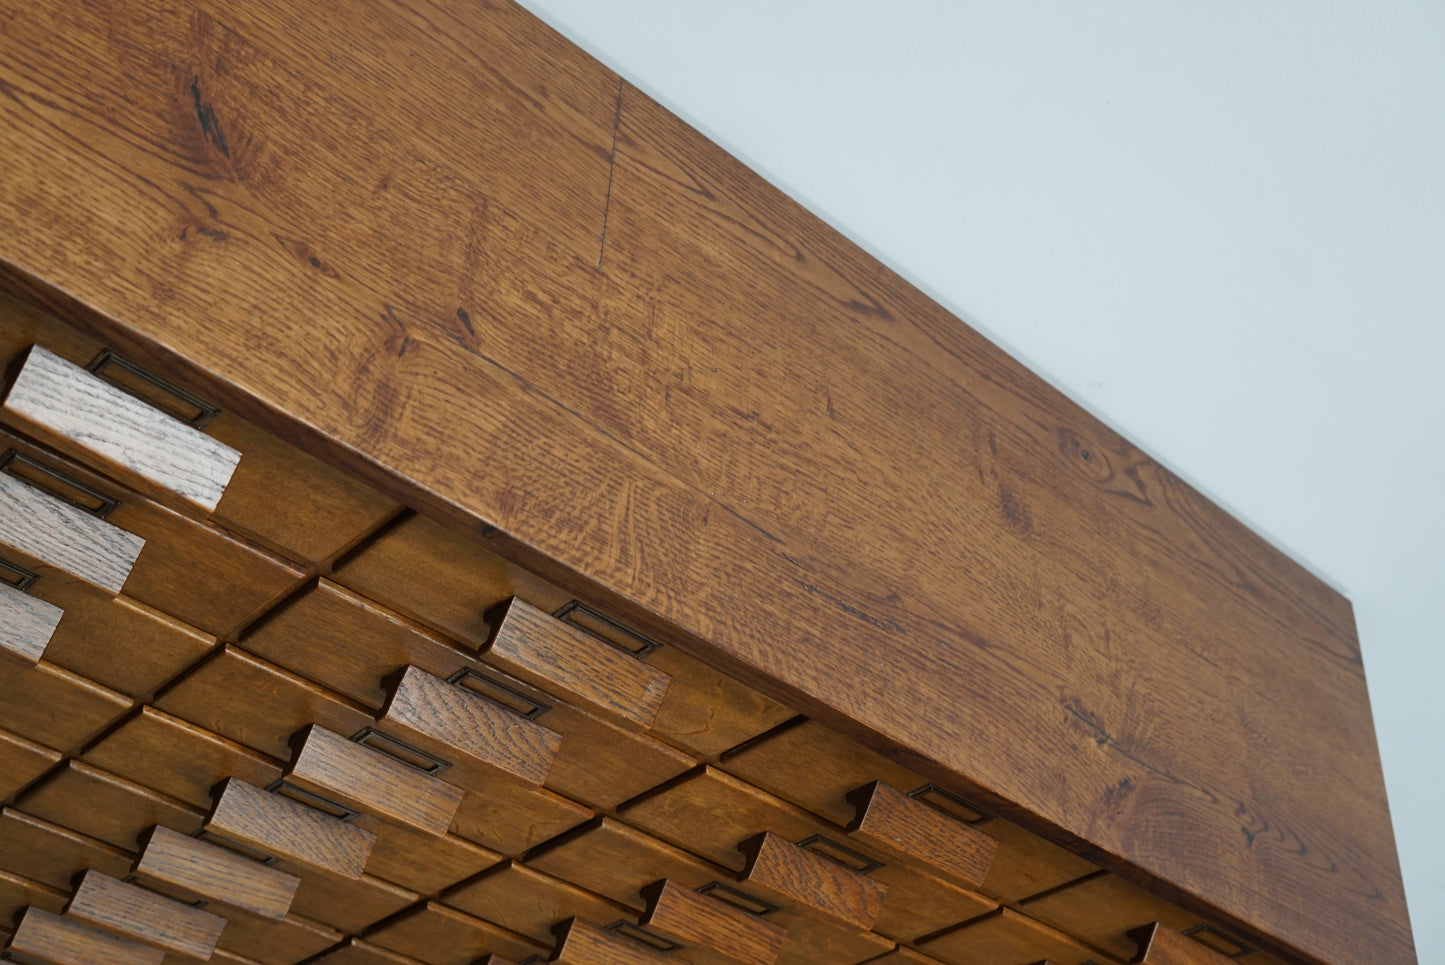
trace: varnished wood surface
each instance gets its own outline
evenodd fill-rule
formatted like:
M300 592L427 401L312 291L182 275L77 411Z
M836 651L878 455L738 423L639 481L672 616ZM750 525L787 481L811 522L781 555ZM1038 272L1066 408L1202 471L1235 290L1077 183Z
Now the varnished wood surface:
M118 878L130 872L135 856L70 829L57 826L8 806L0 812L0 868L20 875L56 889L69 889L75 876L86 869L96 869Z
M204 824L206 831L257 849L266 855L284 858L345 877L357 879L362 873L375 845L376 834L236 778L228 778L217 792L214 805Z
M0 584L0 647L20 657L34 661L42 656L63 615L63 610L6 584Z
M1319 959L1352 965L1413 957L1352 617L1344 600L637 91L618 80L505 2L479 10L428 0L424 27L399 3L312 19L265 0L226 5L142 0L100 9L47 0L5 10L0 75L11 94L0 106L0 255L10 285L62 306L121 348L272 426L610 607L654 637L690 648L1015 820ZM416 74L397 74L385 50L415 52ZM466 110L431 110L452 93Z
M509 674L630 728L647 728L655 720L671 679L664 673L579 630L549 616L524 601L513 598L499 617L498 628L484 650L487 660Z
M164 950L204 960L211 956L226 919L95 871L88 871L81 879L65 911L66 915L99 929Z
M888 887L852 869L798 846L771 832L766 832L740 845L748 861L738 879L765 896L789 905L808 908L820 915L837 920L863 931L871 929L882 909Z
M1137 944L1135 955L1128 961L1142 965L1224 965L1231 959L1206 947L1161 923L1156 922L1141 927L1129 935Z
M115 467L121 476L195 504L207 513L215 509L241 457L241 453L43 348L32 348L3 403L10 416L63 451Z
M863 845L903 860L920 862L933 872L954 879L966 887L975 888L985 880L998 850L997 841L968 826L916 801L886 783L875 782L860 789L851 799L857 809L855 819L849 827L849 837Z
M162 950L111 935L69 918L55 915L42 909L33 907L26 911L10 941L10 952L53 965L161 965L164 955Z
M87 581L112 594L118 593L124 585L144 545L145 540L55 498L9 474L0 474L0 534L0 552L23 564L31 557Z
M746 912L668 880L664 879L649 886L645 893L648 903L647 911L640 923L652 931L686 945L698 945L718 953L724 958L747 965L773 965L786 938L786 929L758 916Z
M133 870L139 878L217 901L271 920L284 920L298 882L296 877L268 867L219 846L182 835L164 827L157 827L151 834Z
M550 960L557 965L662 965L673 960L668 955L647 947L632 939L624 937L581 919L573 918L560 923L556 931L556 945Z
M0 729L0 801L7 801L17 792L59 762L62 756L59 752Z

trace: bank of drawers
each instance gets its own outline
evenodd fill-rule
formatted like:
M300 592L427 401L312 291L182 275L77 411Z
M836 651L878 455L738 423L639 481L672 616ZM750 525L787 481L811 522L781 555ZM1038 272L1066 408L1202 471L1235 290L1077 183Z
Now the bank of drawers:
M0 901L0 926L26 955L48 942L94 943L80 953L174 963L197 960L207 925L193 904L222 923L210 961L374 963L686 962L697 965L848 965L852 963L1124 962L1145 942L1161 963L1184 931L1183 948L1263 964L1263 954L955 795L606 614L224 412L205 424L204 462L241 454L216 500L201 479L168 486L122 451L90 445L72 423L14 399L0 410L0 476L13 506L62 506L76 533L100 540L95 570L25 533L0 534L0 558L23 587L0 586ZM27 399L79 393L100 419L113 384L180 418L208 415L207 405L0 293L0 358L15 361L38 339L49 347ZM1128 933L1158 921L1168 930L1131 940ZM99 364L99 377L62 363Z

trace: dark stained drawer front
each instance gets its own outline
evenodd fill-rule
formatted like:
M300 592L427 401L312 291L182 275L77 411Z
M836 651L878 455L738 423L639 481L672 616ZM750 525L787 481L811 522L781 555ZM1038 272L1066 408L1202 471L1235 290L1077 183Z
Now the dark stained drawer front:
M182 834L191 834L201 828L204 812L82 762L72 760L22 797L17 805L28 813L128 851L138 851L143 835L157 823Z
M939 936L919 943L919 950L949 965L972 965L977 962L1011 962L1022 965L1046 960L1061 965L1111 965L1113 959L1067 935L1008 908L1000 909Z
M86 740L116 721L132 707L132 700L81 676L43 661L32 663L7 653L0 653L0 727L24 739L43 744L63 752L71 752Z
M8 801L21 790L60 761L62 755L58 752L0 729L0 801Z
M446 905L491 922L545 944L552 942L554 926L569 918L582 917L607 924L623 921L636 925L637 913L631 909L515 861L507 861L483 873L475 879L448 890L439 900Z
M0 869L56 889L69 890L75 876L86 869L96 869L116 877L125 876L131 869L134 855L66 828L58 826L8 806L0 812Z
M430 902L383 926L366 936L370 944L407 955L430 965L469 965L489 954L498 954L519 962L535 956L546 956L548 946L504 929L494 924L434 902Z
M34 880L24 875L0 869L0 926L10 926L16 917L25 907L34 905L56 914L61 914L70 897L66 892Z
M1135 953L1135 943L1129 936L1130 932L1154 922L1162 922L1176 931L1184 931L1203 924L1201 919L1113 875L1101 873L1021 904L1019 910L1036 920L1073 935L1121 960L1128 961Z

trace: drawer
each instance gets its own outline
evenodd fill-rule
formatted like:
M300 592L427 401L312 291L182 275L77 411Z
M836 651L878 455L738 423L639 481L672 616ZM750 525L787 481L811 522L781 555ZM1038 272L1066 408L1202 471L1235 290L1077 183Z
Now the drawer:
M531 787L520 782L497 779L488 783L483 789L466 791L454 818L452 829L455 834L507 856L514 857L583 823L594 815L591 810L543 788Z
M304 577L304 569L210 524L187 517L148 499L92 469L12 434L0 434L0 454L13 453L0 476L0 484L26 486L62 502L94 527L110 527L145 542L123 582L126 595L202 631L218 636L229 633L284 595ZM92 514L104 513L104 521Z
M60 761L63 756L58 752L0 729L0 801L8 801Z
M664 879L649 886L644 892L648 902L647 912L639 923L651 933L681 945L677 956L701 965L773 965L786 939L786 929L755 914L747 912L672 881Z
M514 595L549 614L569 608L566 620L625 649L652 650L622 625L589 607L577 604L569 593L494 554L471 539L414 513L400 520L339 565L335 579L358 592L474 648L485 646L493 631L486 614ZM652 722L653 733L692 753L710 757L787 719L791 714L774 701L668 646L646 654L646 664L674 678Z
M1000 842L979 891L1001 902L1015 902L1096 872L1096 866L940 789L908 770L820 725L800 718L793 723L723 756L720 768L790 802L845 826L854 820L856 809L850 795L862 786L881 780ZM826 769L816 766L817 761L828 761Z
M870 877L888 887L883 909L874 925L874 931L898 941L907 942L982 915L997 907L997 902L977 892L962 888L953 882L893 863L889 863L871 873Z
M416 965L417 960L382 948L364 940L353 937L347 939L340 945L314 960L319 964L330 965ZM480 960L478 965L494 965L493 958ZM500 965L510 965L502 961Z
M864 874L770 832L764 832L744 843L742 850L748 860L738 879L750 892L779 905L828 919L846 927L861 931L869 931L882 910L887 888Z
M299 882L297 878L224 847L183 835L163 826L156 826L146 837L139 857L134 866L135 880L151 889L183 901L205 900L209 909L229 918L234 910L276 921L285 919Z
M56 889L68 890L75 875L92 868L120 878L128 873L134 860L134 855L66 828L55 825L12 808L4 808L0 813L0 869L28 878Z
M211 807L213 788L231 776L265 788L281 776L282 766L271 758L150 706L144 707L85 751L80 760L197 808L207 810Z
M894 942L871 932L861 932L825 919L783 908L770 916L770 920L786 929L786 937L776 965L838 965L842 963L870 962L895 948Z
M99 592L111 595L118 593L133 571L144 544L143 538L98 518L13 473L16 463L12 460L0 474L0 558L4 559L8 583L23 588L40 576L59 572L84 581Z
M38 344L23 354L15 367L3 405L3 421L56 450L91 465L153 499L177 507L191 515L204 516L213 511L240 458L241 454L102 375L124 372L133 387L161 388L155 380L148 380L108 353L101 353L93 363L96 372L67 360Z
M344 936L335 930L293 914L279 921L262 918L239 911L230 910L225 913L228 920L217 943L218 948L248 957L265 965L294 965L323 951L340 941Z
M973 965L978 962L988 962L1000 965L1027 965L1046 960L1057 965L1112 965L1114 959L1081 943L1067 935L1008 908L1000 909L934 938L918 943L918 950L949 965Z
M225 920L217 915L148 890L140 886L91 870L83 874L66 909L66 917L121 938L151 946L165 953L188 955L203 961L211 956Z
M672 943L665 943L659 948L644 936L620 929L610 929L579 918L571 918L558 925L555 936L555 947L549 961L558 965L667 965L674 960L666 953L672 950Z
M62 965L91 965L98 962L107 965L161 965L164 954L161 950L99 931L68 916L60 916L32 906L23 913L10 944L10 953L24 961L38 961Z
M323 873L280 860L274 867L297 875L301 879L290 908L294 914L346 933L358 933L418 901L421 896L414 892L368 875L353 879Z
M213 804L205 822L202 837L258 856L273 863L304 867L327 878L357 879L361 877L376 843L375 833L320 810L236 778L229 778L213 793Z
M517 862L507 860L470 881L450 889L439 898L442 904L491 922L543 944L552 943L554 926L575 915L605 925L617 922L638 923L636 911Z
M63 610L27 594L8 581L14 579L20 582L28 582L31 574L13 565L0 562L0 569L7 581L0 582L0 652L31 662L41 659L63 616Z
M1201 919L1113 875L1101 873L1021 904L1019 910L1034 919L1075 936L1123 961L1131 960L1136 944L1126 934L1132 930L1153 922L1160 922L1177 931L1184 931L1203 924Z
M287 558L312 567L334 559L397 514L401 507L389 498L263 430L225 411L205 426L206 433L244 454L211 519L214 523L251 540Z
M229 644L164 691L152 704L162 711L241 744L276 760L289 760L292 753L290 742L293 735L314 722L332 731L350 735L373 723L370 715L348 701Z
M71 752L85 741L117 720L132 707L131 699L43 660L35 663L0 652L0 727L20 737L47 745L63 752Z
M22 797L16 805L27 813L128 851L138 851L143 835L152 827L159 824L186 835L197 832L203 823L204 812L88 765L72 760Z
M70 898L66 892L18 874L0 870L0 927L12 927L20 913L25 907L33 905L59 915Z
M429 965L468 965L489 954L497 954L520 962L534 956L546 956L550 946L506 930L494 924L434 902L427 903L383 926L366 937L370 944L414 958Z
M1232 961L1262 962L1269 957L1259 953L1251 953L1249 947L1216 931L1182 933L1162 923L1155 922L1134 930L1131 936L1135 947L1130 961L1148 965L1225 965Z
M503 856L454 834L432 836L363 816L356 823L377 834L377 840L367 865L367 874L424 896L431 896L500 862Z

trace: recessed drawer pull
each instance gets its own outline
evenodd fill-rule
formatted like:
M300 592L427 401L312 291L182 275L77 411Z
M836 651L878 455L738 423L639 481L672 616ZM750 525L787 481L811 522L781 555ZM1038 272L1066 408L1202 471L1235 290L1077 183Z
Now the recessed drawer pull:
M404 764L429 776L435 776L451 767L450 762L378 730L368 725L350 737L353 742L366 746L392 757Z
M66 908L65 915L99 929L168 951L203 960L210 959L226 919L93 870L88 870L84 874L76 891Z
M132 395L167 412L171 416L196 429L202 429L221 413L219 408L105 348L86 366L87 370Z
M59 499L12 475L0 473L0 544L75 576L112 594L119 593L146 541Z
M251 912L264 918L280 921L285 919L299 881L297 877L253 861L220 846L195 839L158 825L152 830L133 871L137 881L167 894L177 888L185 895L196 895Z
M352 879L360 878L376 841L376 835L367 829L346 823L338 818L235 778L230 778L222 786L204 828L206 832L257 850Z
M388 755L356 743L317 725L312 725L303 732L304 736L284 780L289 785L431 835L444 835L447 831L464 794L461 790L436 778L430 777Z
M786 905L801 905L821 915L861 930L870 930L882 909L887 887L832 860L791 843L777 834L765 832L738 845L748 861L739 879Z
M577 918L570 918L558 924L554 930L556 945L549 962L555 965L671 965L678 960L663 951L650 947L637 939L623 936L615 930L606 929Z
M100 519L106 519L119 505L121 501L13 449L9 449L0 459L0 471L15 476Z
M146 490L174 495L209 512L215 509L239 461L240 453L115 385L59 357L39 346L32 347L5 401L5 410L44 440L70 455L100 459L126 481Z
M786 936L786 929L722 901L663 879L645 888L642 892L649 904L640 924L668 938L707 949L743 965L772 965L780 952Z
M641 660L662 648L662 644L633 629L578 600L572 600L556 610L553 616L606 641L610 644L625 650Z
M798 847L831 861L858 874L866 875L884 867L884 863L846 846L820 834L813 834L797 842Z
M56 915L41 908L30 905L25 911L8 947L11 956L24 956L24 960L60 965L159 965L166 955L162 950L105 933L80 922Z
M1191 930L1192 935L1176 931L1157 921L1128 932L1128 937L1137 944L1138 952L1132 961L1146 965L1226 965L1235 959L1248 954L1253 949L1206 925Z
M495 633L481 652L483 659L521 681L554 694L631 730L647 729L656 718L671 677L628 654L515 598L504 605Z
M541 785L550 772L563 738L553 731L414 666L406 666L394 684L377 726L389 734L396 733L406 742L431 751L502 772L532 784Z
M551 705L532 697L518 689L469 668L462 668L447 678L448 682L493 702L531 721L536 720L552 710Z
M975 888L985 880L998 850L998 841L883 782L873 782L850 793L847 798L856 808L854 820L849 826L849 837L862 845L907 863L921 865L928 871L954 881L968 888Z
M0 650L12 653L32 663L40 659L63 615L63 611L49 603L28 595L13 586L0 582Z

